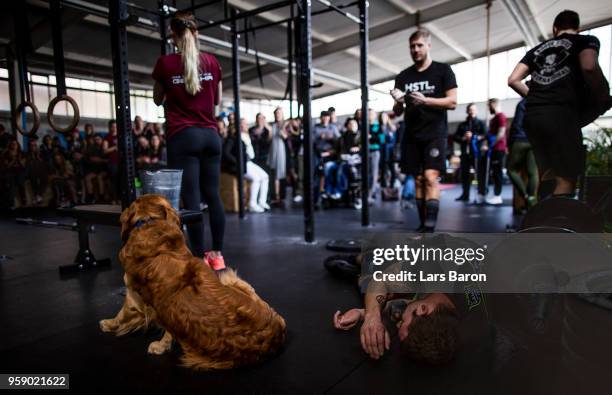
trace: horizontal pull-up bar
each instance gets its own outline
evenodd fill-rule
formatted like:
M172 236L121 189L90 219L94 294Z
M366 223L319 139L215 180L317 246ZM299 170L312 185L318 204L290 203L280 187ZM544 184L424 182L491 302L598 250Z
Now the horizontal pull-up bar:
M329 72L313 67L312 70L315 75L345 84L350 86L357 87L361 86L360 82L334 73ZM199 35L198 37L200 40L208 45L218 48L231 49L231 44L219 39L209 36ZM256 53L263 61L285 67L289 67L289 61L286 59L260 52ZM256 52L252 49L248 49L242 46L239 46L239 53L251 56L255 56ZM383 94L388 95L389 92L369 86L370 90ZM295 68L296 64L292 62L291 67Z
M287 23L295 19L297 19L297 17L293 17L295 18L287 18L280 20L263 24L251 27L237 31L238 34L243 34L248 32L252 32L257 30L262 29Z
M166 12L162 12L162 16L165 18L169 18L173 16L173 14L177 12L187 11L190 9L184 9L180 10L176 8L166 5L164 7ZM194 16L197 22L199 22L203 23L207 26L210 24L216 23L213 21L202 19L198 17L194 15ZM225 24L218 24L218 27L226 31L231 31L231 27ZM215 0L216 3L220 0Z
M182 9L178 10L180 11L185 12L192 12L198 9L206 7L214 4L218 4L221 0L212 0L205 2ZM170 15L166 15L167 18Z
M87 12L91 14L107 18L109 12L108 8L82 0L61 0L62 5L75 9L79 9ZM340 75L313 68L313 72L319 76L347 84L348 85L357 87L361 85L359 82ZM226 50L231 48L231 44L219 39L210 36L198 35L200 41L210 46ZM265 61L280 66L288 67L289 63L287 59L285 59L258 52L258 56ZM138 26L148 30L153 30L154 21L139 17L144 22ZM247 51L245 47L240 47L240 52L250 56L255 56L255 51L251 49ZM371 88L371 90L377 91L382 93L384 92Z
M291 21L300 18L296 16L292 18L287 18L267 23L254 26L241 30L236 33L242 34L270 27L287 23ZM312 12L311 15L314 16L334 11L336 10L332 8L326 8L321 10ZM347 4L341 5L335 6L341 9L351 7L358 4L357 0Z
M294 0L285 0L277 3L271 4L237 14L235 18L236 20L250 17L255 16L259 14L288 6L294 4ZM198 26L198 30L202 30L218 26L224 24L232 22L233 18L229 18L223 20L202 25Z
M162 8L156 11L151 10L145 7L132 3L126 3L129 9L133 9L155 16L155 18L169 18L173 16L173 14L179 11L190 12L196 9L211 5L219 2L219 0L214 0L205 3L199 4L195 6L180 10L170 6L164 3ZM144 18L139 18L138 22L146 24L152 26L157 27L158 25L156 22L144 20ZM195 21L207 24L209 23L213 23L213 21L209 21L196 17L194 13ZM219 27L224 30L229 31L232 29L226 25L220 25Z
M332 4L330 1L326 0L316 0L317 2L326 6L330 9L344 16L354 22L361 25L363 23L362 22L359 17L357 17L343 10L339 7Z

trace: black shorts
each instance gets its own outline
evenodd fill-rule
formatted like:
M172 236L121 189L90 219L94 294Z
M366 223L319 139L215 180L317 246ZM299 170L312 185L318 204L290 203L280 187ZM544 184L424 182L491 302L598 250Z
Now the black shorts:
M402 153L401 169L404 174L413 175L421 175L426 170L432 169L444 172L446 168L446 138L435 138L430 140L420 141L409 141L404 144L404 149Z
M585 152L583 146L582 133L579 124L577 110L561 106L539 106L529 108L525 116L524 125L529 141L532 146L537 165L541 176L548 172L555 176L568 177L577 177L583 173L585 166Z

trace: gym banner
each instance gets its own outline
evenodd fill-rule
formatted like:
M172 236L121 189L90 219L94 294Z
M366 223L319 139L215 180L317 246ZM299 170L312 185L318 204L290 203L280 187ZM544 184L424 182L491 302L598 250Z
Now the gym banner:
M392 233L371 235L362 246L360 286L363 293L373 292L400 293L429 293L433 292L462 293L469 289L482 293L509 293L532 294L570 293L589 295L593 298L602 297L602 303L612 303L606 294L612 293L612 237L608 234L550 233L525 233L489 234L485 233L437 234Z

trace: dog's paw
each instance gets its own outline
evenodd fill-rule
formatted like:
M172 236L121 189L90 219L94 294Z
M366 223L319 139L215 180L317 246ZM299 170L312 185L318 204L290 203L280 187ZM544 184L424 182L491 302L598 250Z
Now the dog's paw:
M101 320L99 323L100 329L104 332L115 332L118 326L117 323L115 319L104 319L106 320Z
M149 344L148 350L148 354L161 355L169 351L171 347L171 342L155 341Z

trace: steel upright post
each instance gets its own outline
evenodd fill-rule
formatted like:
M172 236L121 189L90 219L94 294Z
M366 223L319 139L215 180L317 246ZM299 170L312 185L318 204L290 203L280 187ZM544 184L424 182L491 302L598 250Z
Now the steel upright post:
M244 168L247 163L243 163L241 134L240 125L240 69L239 46L239 40L240 36L237 32L237 13L236 9L232 7L231 12L232 20L231 24L232 28L232 63L234 103L234 112L237 155L238 166L237 167L238 172L237 176L238 182L238 198L239 218L245 218L244 197Z
M369 191L368 175L369 171L369 151L368 147L369 137L369 119L368 108L369 94L368 71L368 7L369 5L367 0L359 0L359 12L361 23L359 26L360 32L360 60L361 94L361 108L362 112L361 117L361 149L362 163L361 167L362 177L362 189L361 193L362 205L362 213L361 218L362 226L367 226L370 224L369 213L369 205L368 201ZM377 175L377 169L372 169L374 179Z
M304 206L305 238L305 242L313 242L315 237L314 229L313 175L312 119L311 109L312 91L311 85L312 75L312 48L311 15L311 0L301 0L301 7L299 16L300 22L300 55L299 62L301 63L300 72L301 97L303 110L302 116L303 132L303 171L304 175L303 182Z
M136 198L135 178L136 174L132 133L128 64L128 51L126 25L128 14L125 0L111 0L109 4L109 21L111 36L111 45L113 65L113 79L115 103L115 109L118 132L118 144L120 163L121 201L123 209L127 208Z

